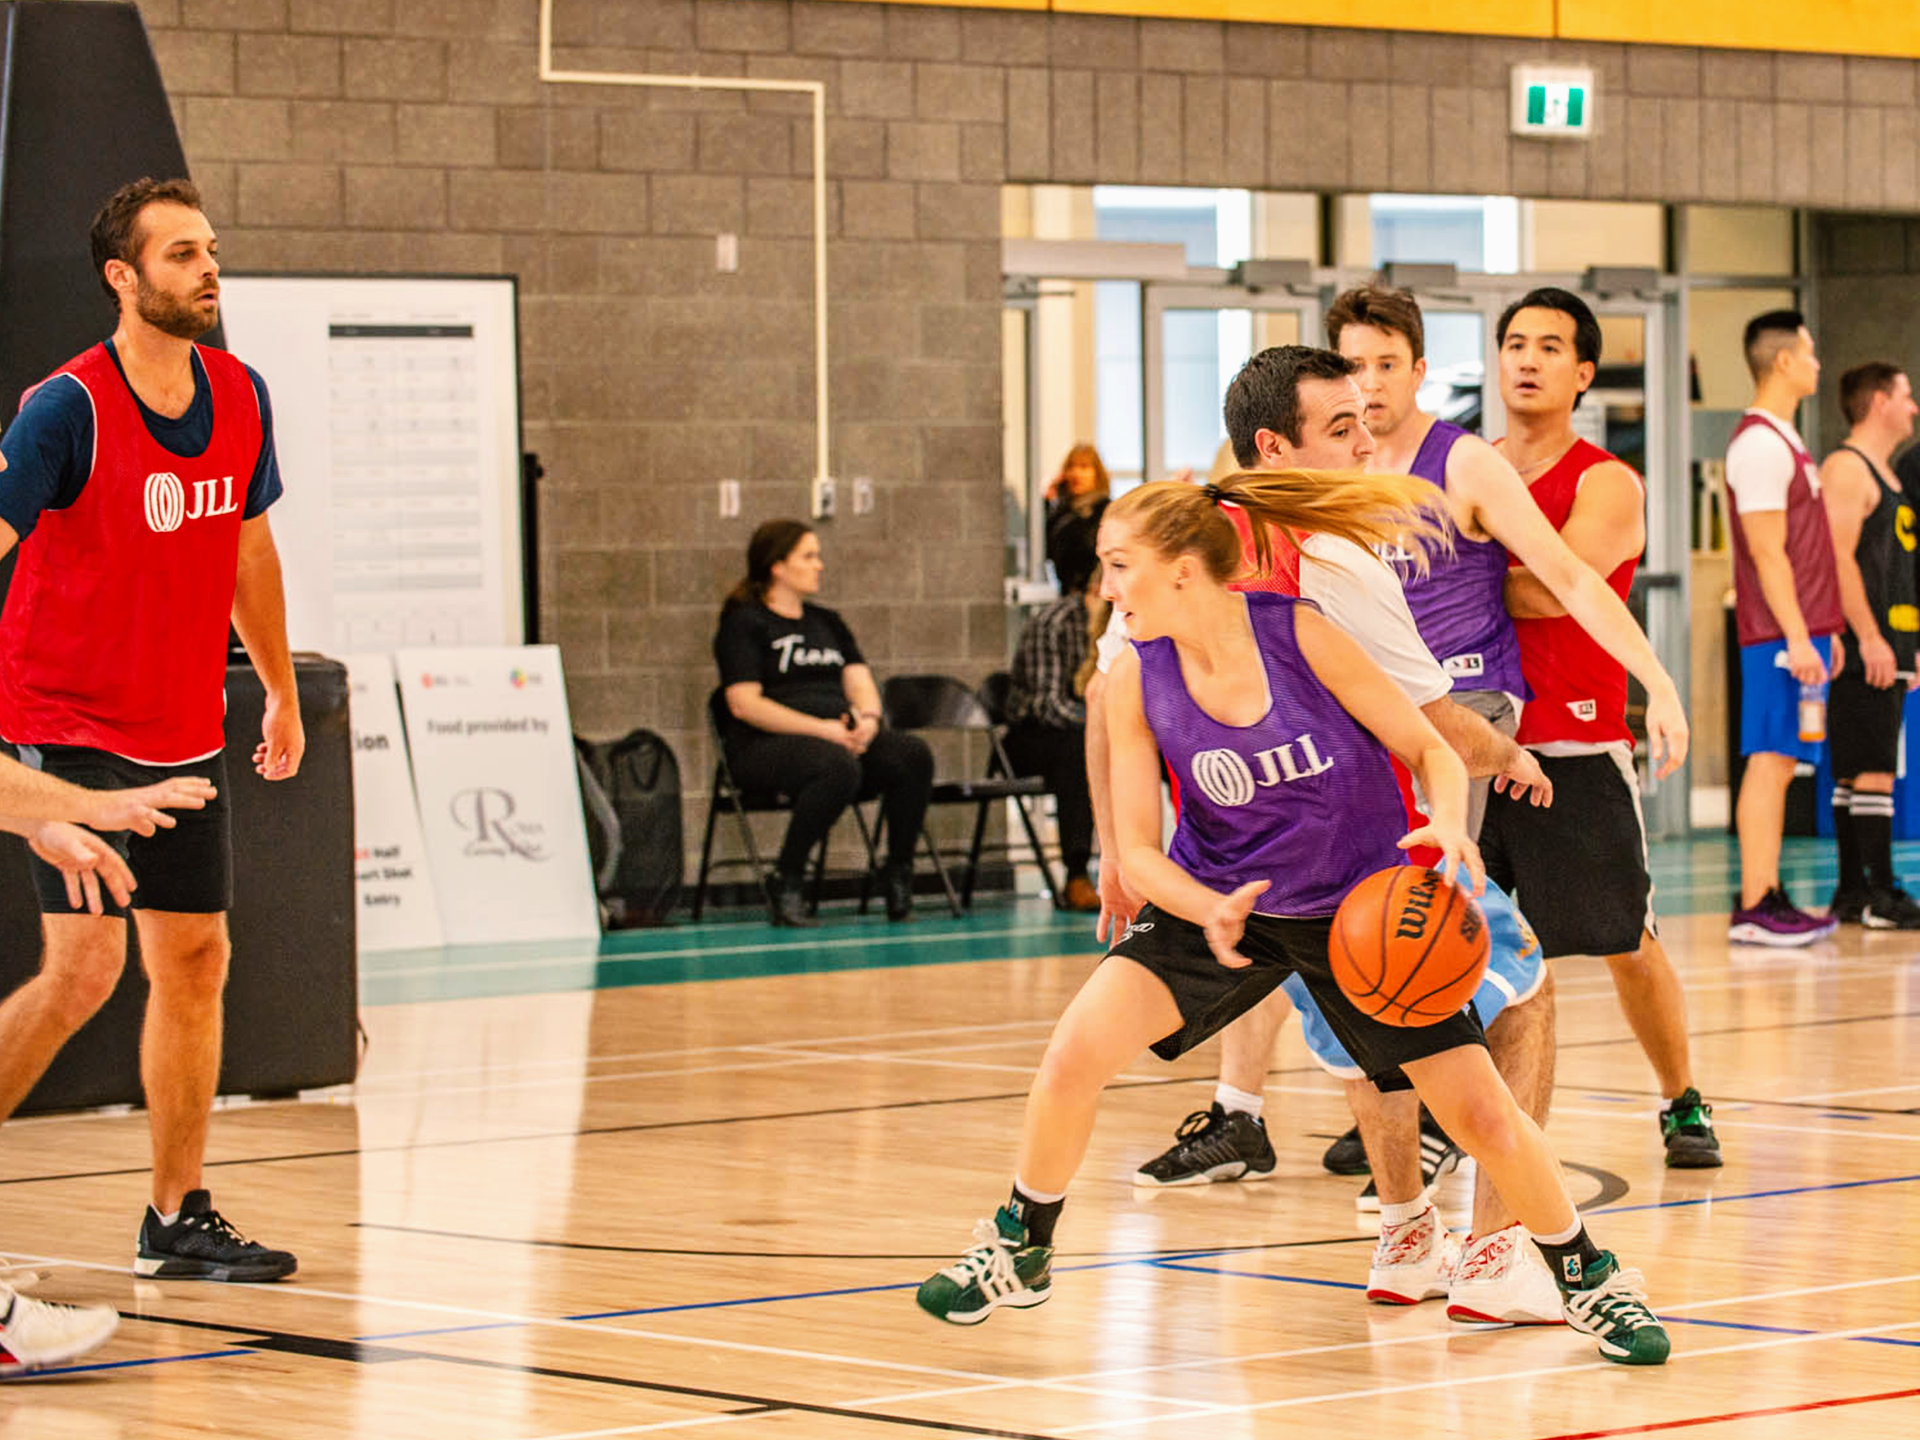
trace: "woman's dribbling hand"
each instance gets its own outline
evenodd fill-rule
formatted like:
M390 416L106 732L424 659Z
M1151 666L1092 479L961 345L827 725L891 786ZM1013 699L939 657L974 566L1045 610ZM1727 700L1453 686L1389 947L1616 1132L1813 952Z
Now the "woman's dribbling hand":
M1203 926L1203 931L1210 949L1219 963L1229 968L1246 968L1252 961L1236 948L1244 932L1245 922L1258 896L1270 888L1270 883L1263 880L1243 884L1228 895L1221 897L1208 914Z
M1477 896L1484 893L1486 881L1484 865L1476 844L1462 827L1429 823L1409 833L1397 843L1404 850L1420 847L1431 847L1441 851L1441 860L1434 868L1451 880L1459 881L1461 866L1465 867L1471 893Z

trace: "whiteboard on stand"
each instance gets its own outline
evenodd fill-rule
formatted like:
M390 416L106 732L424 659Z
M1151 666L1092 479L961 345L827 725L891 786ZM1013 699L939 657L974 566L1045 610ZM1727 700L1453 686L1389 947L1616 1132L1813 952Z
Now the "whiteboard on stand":
M510 277L411 277L227 274L222 277L222 316L228 349L261 373L268 386L284 495L269 513L285 576L290 641L295 649L364 654L438 645L517 645L524 639L523 554L515 280Z

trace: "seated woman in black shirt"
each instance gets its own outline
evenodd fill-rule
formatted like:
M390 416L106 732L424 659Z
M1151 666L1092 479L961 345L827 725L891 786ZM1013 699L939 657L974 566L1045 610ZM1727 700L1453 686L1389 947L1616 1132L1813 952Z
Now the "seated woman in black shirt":
M812 926L802 899L807 858L850 804L879 795L883 801L889 855L884 875L888 919L903 920L911 913L911 872L932 785L933 757L921 737L882 729L879 691L853 637L837 612L808 602L818 592L823 567L817 534L802 521L773 519L758 527L749 541L747 574L724 603L713 645L732 723L724 742L734 779L743 789L778 791L792 799L792 816L777 862L772 919L776 925Z

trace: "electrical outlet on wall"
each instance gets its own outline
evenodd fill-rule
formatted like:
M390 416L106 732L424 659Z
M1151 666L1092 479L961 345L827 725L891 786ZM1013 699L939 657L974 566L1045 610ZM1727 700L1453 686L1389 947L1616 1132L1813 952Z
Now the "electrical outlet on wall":
M736 479L722 479L719 483L719 518L727 519L736 518L740 515L741 503L740 482Z
M869 515L874 509L874 491L871 476L855 476L852 482L852 510L855 515Z
M811 502L812 519L823 520L834 518L836 505L836 484L832 476L817 476L812 483Z

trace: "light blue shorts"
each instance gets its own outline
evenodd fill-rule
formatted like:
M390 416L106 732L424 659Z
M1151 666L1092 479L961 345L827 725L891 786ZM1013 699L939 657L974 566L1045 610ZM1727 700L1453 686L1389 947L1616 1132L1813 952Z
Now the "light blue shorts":
M1528 1001L1539 989L1546 973L1542 950L1533 930L1508 895L1489 880L1484 894L1477 898L1489 926L1490 952L1487 973L1471 1002L1484 1028L1488 1028L1508 1005ZM1297 975L1289 974L1282 986L1300 1014L1309 1051L1324 1070L1343 1079L1365 1079L1365 1072L1351 1060Z

